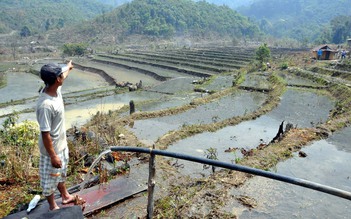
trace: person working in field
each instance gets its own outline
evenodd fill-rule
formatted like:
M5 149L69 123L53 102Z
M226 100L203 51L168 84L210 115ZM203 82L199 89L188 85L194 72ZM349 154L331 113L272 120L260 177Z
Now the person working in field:
M322 59L323 52L322 49L319 49L317 52L317 59L320 60Z
M342 50L341 54L341 58L344 59L346 58L346 50Z
M59 207L54 198L54 193L57 187L62 197L62 204L67 204L75 201L76 198L79 198L68 193L65 183L67 170L68 156L68 149L66 137L64 105L61 93L61 88L70 71L73 69L72 60L66 66L62 67L52 63L43 65L40 71L40 76L45 84L45 88L41 90L36 107L36 115L40 130L39 140L40 158L39 167L40 183L43 190L43 194L46 198L49 204L49 210L57 210Z

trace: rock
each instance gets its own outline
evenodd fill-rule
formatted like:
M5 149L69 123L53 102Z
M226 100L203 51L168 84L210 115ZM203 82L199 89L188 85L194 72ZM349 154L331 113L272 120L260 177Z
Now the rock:
M115 160L111 153L109 153L105 155L105 160L110 163L114 163Z
M298 155L299 153L299 157L304 157L302 158L307 157L307 154L305 152L301 151L299 151Z
M119 133L118 138L123 139L125 138L125 135L124 134L120 134Z
M90 131L88 131L87 135L89 139L94 139L96 136L94 132Z
M93 156L89 155L85 157L84 162L84 166L86 167L90 167L92 163L93 163L95 158Z

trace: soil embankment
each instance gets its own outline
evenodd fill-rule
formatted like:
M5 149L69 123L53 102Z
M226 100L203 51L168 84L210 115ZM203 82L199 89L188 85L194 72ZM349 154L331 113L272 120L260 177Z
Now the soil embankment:
M115 85L116 83L115 79L113 78L104 71L102 70L90 67L88 67L75 63L74 62L74 67L81 70L86 71L87 71L98 74L99 75L107 81L105 82L107 82L111 85Z

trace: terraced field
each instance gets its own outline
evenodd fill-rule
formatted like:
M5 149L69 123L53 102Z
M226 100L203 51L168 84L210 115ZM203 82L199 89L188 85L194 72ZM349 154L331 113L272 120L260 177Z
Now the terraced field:
M204 157L214 150L216 159L271 171L288 161L303 159L297 154L313 142L320 148L320 139L329 139L333 132L341 131L350 122L351 106L349 101L351 65L338 62L315 62L307 64L300 60L306 56L305 50L279 49L272 49L273 63L275 67L266 71L248 71L254 58L255 48L221 47L202 47L198 48L167 49L150 51L142 50L121 51L117 54L96 54L90 59L75 58L76 68L67 81L64 95L67 115L73 114L67 127L82 126L103 139L101 145L102 149L108 145L150 147ZM190 218L232 218L241 217L278 218L282 211L286 211L289 219L300 206L291 203L305 198L304 193L295 195L287 205L280 205L267 210L267 199L275 199L267 192L264 198L257 197L252 190L259 190L258 186L250 187L250 183L261 178L237 172L220 169L213 173L201 165L161 157L157 159L156 198L154 215L163 218L185 217ZM91 217L114 216L118 214L123 218L143 217L146 213L146 195L141 194L113 206ZM0 111L4 119L13 108L17 108L24 119L34 119L34 91L25 97L12 96L7 87L0 89L8 97L2 101ZM147 163L143 162L145 156L134 154L130 164L130 176L144 184L147 179ZM304 211L296 213L297 217L309 218L313 215L331 217L335 214L332 210L318 214L318 209L324 209L328 202L325 197L323 203L319 202L319 197L330 196L322 194L314 199L308 199L307 205L314 205L316 210L311 212ZM311 170L297 171L295 176L306 178L313 173L317 176L312 180L328 184L323 177L329 171L316 173ZM124 87L115 86L122 82L138 83L140 80L144 86L133 92ZM278 140L272 141L283 121L293 127L289 130L284 126L284 132ZM350 189L344 179L335 177L334 186L346 190ZM288 60L294 64L286 70L278 69L279 63ZM129 114L129 104L132 99L135 104L135 113ZM93 116L93 110L103 112ZM92 118L89 122L79 122L82 118L86 120ZM341 200L337 208L346 203ZM342 215L351 213L348 208ZM339 162L347 164L348 158ZM31 84L28 89L35 90ZM317 158L309 162L318 162ZM35 81L35 76L29 76ZM85 112L88 107L91 111ZM27 86L24 82L21 86Z
M152 71L157 75L167 77L173 77L182 76L185 74L194 76L205 77L235 70L245 66L249 61L253 59L253 53L249 54L242 54L238 52L234 53L223 53L210 50L202 50L195 51L183 49L185 50L172 50L152 52L138 51L121 53L114 55L98 55L93 61L108 62L128 68L134 68ZM169 73L165 75L165 70ZM179 73L184 73L180 75Z
M176 78L177 72L183 72L191 77L199 76L198 72L206 73L211 79L203 84L194 86L194 90L214 90L212 94L199 97L190 95L189 103L168 108L163 108L159 102L154 102L152 108L144 108L140 105L142 110L128 116L125 112L120 120L126 129L122 133L129 133L137 139L140 145L147 146L155 145L157 148L199 156L206 156L207 150L212 148L216 150L218 159L264 169L271 168L288 158L300 159L297 152L315 140L323 138L345 126L348 122L340 121L339 116L349 121L348 113L338 111L334 104L348 104L345 96L336 94L334 88L342 89L343 94L348 93L346 76L332 75L318 73L317 69L328 69L335 72L335 68L327 62L298 65L299 63L285 71L254 72L245 75L245 81L236 87L233 82L241 73L245 72L245 68L237 69L249 63L253 58L254 50L242 50L237 55L234 48L202 48L192 50L186 49L163 51L135 51L118 55L117 62L126 62L126 55L130 66L141 64L155 67L153 73L158 69L170 70L174 73L166 76ZM160 190L157 194L156 212L160 217L170 216L234 218L237 216L250 217L251 213L256 216L265 218L266 214L279 218L287 205L281 204L274 208L262 210L266 199L246 197L247 190L260 190L256 187L251 188L245 183L251 181L250 176L219 170L215 176L198 164L160 158L161 168L157 182ZM126 218L145 214L144 207L139 203L146 203L145 197L139 196L108 210L105 214L112 215L121 211L125 213ZM271 142L282 121L293 124L294 130L281 142ZM302 211L295 214L301 217L310 217L331 203L327 201L321 203L317 200L326 195L320 194L309 200L307 205L315 204L316 210L308 212ZM290 55L294 59L299 54L306 51L278 49L273 51L273 56L278 57ZM294 204L305 197L299 190L287 186L296 198L286 203L299 210L302 206ZM172 95L178 95L186 90L189 95L192 91L190 87L177 89L178 86L191 83L185 79L181 84L172 84ZM336 178L333 184L346 190L349 188L342 179ZM323 183L324 175L329 173L320 172L314 180ZM170 91L169 84L165 82L157 89L160 93L164 89ZM131 176L137 178L146 175L132 169ZM297 172L301 177L308 178L309 169ZM226 74L207 67L208 64L220 69L224 67ZM280 155L272 156L278 147L284 148ZM244 99L232 98L244 91ZM242 187L241 192L234 192L232 187ZM323 215L335 215L332 211L324 211ZM253 108L249 108L251 99L256 101ZM134 63L130 60L139 58L143 61ZM282 79L275 81L273 72ZM115 128L120 122L116 121L111 123ZM287 214L295 215L292 208ZM250 156L242 151L252 151ZM317 141L314 145L320 146L321 142ZM256 98L255 93L263 96ZM261 145L265 149L256 149ZM115 145L122 145L118 140ZM348 163L348 158L341 162ZM333 204L337 209L341 206ZM195 182L201 182L197 187ZM259 182L261 178L254 178ZM347 215L348 210L342 215ZM264 197L270 199L274 197Z
M169 109L153 107L160 110L138 112L129 116L125 114L122 120L126 127L125 133L129 132L139 140L141 145L148 146L154 145L158 148L198 156L206 156L207 150L213 148L217 150L217 159L224 160L265 169L273 167L288 158L301 159L297 152L315 140L318 148L323 143L317 139L328 137L332 132L342 129L350 120L348 113L338 111L334 104L350 104L345 99L348 89L342 87L347 85L346 77L330 76L319 73L314 68L326 68L332 71L334 67L326 62L293 67L285 71L275 71L285 82L281 84L271 78L274 71L250 73L245 76L246 80L238 86L233 87L233 81L244 69L237 71L235 67L225 74L214 72L210 75L216 78L201 86L205 91L210 87L216 93L191 100L191 103ZM307 204L316 206L314 211L294 211L304 206L294 204L305 198L304 191L286 186L294 195L287 203L293 208L287 211L283 201L274 208L266 209L266 199L275 199L266 193L264 199L252 194L253 199L244 195L254 190L259 190L258 186L251 188L249 183L251 176L220 170L215 175L198 164L160 158L161 168L157 182L160 190L157 194L156 213L160 216L198 217L233 218L240 216L245 218L253 216L265 218L266 214L278 219L284 211L287 218L293 215L304 217L334 215L333 210L327 211L323 210L323 215L319 215L318 211L326 208L330 204L322 194L313 195L314 199L309 198ZM138 57L155 57L159 61L167 63L161 56L165 55L169 60L173 56L191 57L194 62L202 62L197 60L213 60L220 62L234 63L235 55L227 50L211 48L193 51L177 50L179 51L138 52ZM146 203L145 197L140 196L125 202L107 211L108 216L123 211L128 218L145 213L139 203ZM270 142L278 130L279 125L282 121L293 124L294 130L281 142ZM258 100L254 93L263 94L263 101L255 103L256 108L251 111L249 106L250 98ZM335 178L333 185L346 190L349 188L342 178ZM243 91L253 92L243 100L231 98ZM296 171L296 176L307 178L312 170L300 168L304 171ZM323 181L326 172L320 172L315 180L328 185L329 181ZM286 55L286 50L277 50L272 53L276 56ZM284 148L281 155L273 156L278 147ZM247 64L251 59L244 55L238 55L238 60L243 56ZM140 171L130 172L136 178L140 177ZM343 95L335 94L336 87L342 90ZM290 50L292 57L301 51ZM252 151L251 155L244 154L243 150ZM334 208L340 208L342 204L337 206L333 201ZM344 209L343 215L347 215L349 211ZM242 189L238 192L233 187ZM147 61L153 58L142 58ZM233 154L227 153L230 148ZM261 145L265 149L257 149ZM322 204L319 199L326 200ZM309 162L319 162L314 159ZM243 54L250 54L248 50ZM254 179L259 182L260 177ZM345 204L344 199L339 202ZM341 161L347 163L348 159Z

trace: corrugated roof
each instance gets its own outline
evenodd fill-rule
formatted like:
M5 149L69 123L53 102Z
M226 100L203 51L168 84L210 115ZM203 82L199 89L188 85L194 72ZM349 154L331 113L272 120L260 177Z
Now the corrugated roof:
M332 47L326 44L322 44L324 45L320 45L312 49L314 50L311 51L319 51L317 50L322 49L322 51L328 51L335 52L337 51L336 48L332 48Z

